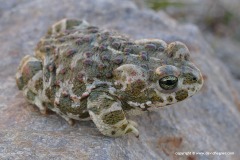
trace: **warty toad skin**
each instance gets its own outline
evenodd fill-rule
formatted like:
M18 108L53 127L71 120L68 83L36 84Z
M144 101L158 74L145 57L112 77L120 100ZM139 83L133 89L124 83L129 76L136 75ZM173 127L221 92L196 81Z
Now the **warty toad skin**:
M189 52L188 48L181 42L173 42L169 44L159 39L142 39L134 41L118 33L102 29L90 25L85 21L73 19L63 19L50 27L47 33L39 42L35 50L35 55L26 55L22 60L16 74L16 80L18 88L22 90L28 102L37 106L44 115L48 109L55 112L66 120L69 124L73 124L73 120L86 120L91 119L95 124L101 133L107 136L116 137L124 135L128 133L133 133L138 137L137 123L126 118L126 115L137 114L150 108L167 106L190 97L200 90L203 84L202 76L198 68L190 61Z

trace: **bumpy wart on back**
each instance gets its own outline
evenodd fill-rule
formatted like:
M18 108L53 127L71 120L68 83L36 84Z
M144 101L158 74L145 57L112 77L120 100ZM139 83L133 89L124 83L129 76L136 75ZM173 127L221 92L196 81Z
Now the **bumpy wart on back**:
M173 42L169 44L159 39L142 39L135 41L131 40L125 36L115 32L89 25L86 21L71 19L63 19L49 28L47 33L36 46L35 55L26 55L22 60L16 74L16 80L18 88L22 90L28 102L37 106L44 115L48 109L55 112L66 120L69 124L73 124L73 120L85 120L90 119L94 122L101 133L105 135L115 137L124 135L128 133L133 133L137 136L139 136L136 123L126 118L127 115L137 114L147 110L151 107L161 107L181 101L195 94L202 87L203 81L202 76L199 70L190 60L188 48L182 42Z

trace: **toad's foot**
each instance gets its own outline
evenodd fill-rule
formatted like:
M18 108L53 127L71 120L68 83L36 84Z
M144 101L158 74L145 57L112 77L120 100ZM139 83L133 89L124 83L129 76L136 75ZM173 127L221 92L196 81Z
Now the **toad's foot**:
M137 123L134 122L126 119L124 111L122 110L121 103L119 100L114 97L111 96L104 92L99 91L95 91L91 93L91 94L88 98L88 108L91 118L101 133L107 136L113 137L117 137L122 136L128 133L132 133L137 137L139 137L139 131L136 129Z

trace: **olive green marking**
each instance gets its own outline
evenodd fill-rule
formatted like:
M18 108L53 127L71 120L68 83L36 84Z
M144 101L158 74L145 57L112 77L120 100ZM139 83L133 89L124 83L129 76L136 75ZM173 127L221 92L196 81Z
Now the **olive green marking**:
M128 124L125 124L120 127L123 132L126 128L128 126L126 125Z
M104 98L102 102L104 104L103 107L105 109L107 109L111 107L114 102L117 102L115 100L107 99L109 98Z
M35 62L30 61L25 65L27 66L23 66L24 68L22 69L24 69L22 73L23 80L26 85L27 83L36 73L42 69L42 63L39 61L33 61Z
M19 90L22 90L23 88L27 83L24 81L22 76L16 79L17 86Z
M47 88L45 91L46 96L50 99L53 97L51 88Z
M173 97L172 96L168 96L167 99L168 102L172 102L173 101Z
M86 85L78 80L76 78L73 83L73 87L72 90L75 95L80 96L84 93L86 89Z
M97 115L99 115L100 114L102 109L97 106L95 106L90 108L89 107L89 111L91 111Z
M78 20L67 20L66 23L66 29L69 30L74 29L75 26L79 26L82 22Z
M43 88L43 81L41 77L40 79L39 79L35 82L35 86L36 90L42 90Z
M58 108L62 111L60 112L67 114L65 113L71 112L69 113L74 113L70 111L72 107L71 106L71 102L72 104L70 97L69 96L63 97L65 96L61 96L59 101L59 105Z
M59 24L55 26L55 28L56 32L60 32L61 30L61 24Z
M182 46L176 45L176 43L174 43L168 46L168 55L171 57L175 57L176 56L176 52L180 49L181 49Z
M145 103L146 101L146 97L147 99L146 93L142 92L140 92L137 94L133 95L131 91L120 91L117 93L118 97L123 101L121 102L126 101L132 101L141 103Z
M123 75L122 77L122 81L124 81L125 82L127 78L126 75Z
M144 50L144 46L136 44L132 45L134 46L131 46L133 54L139 54L139 52Z
M85 98L84 100L80 102L80 106L74 107L72 107L72 103L75 103L71 100L70 96L67 96L61 95L59 102L59 105L57 106L60 110L61 112L65 114L70 113L72 113L74 115L79 115L79 118L85 118L89 116L89 114L84 112L82 112L86 110L86 107L87 101Z
M53 104L48 102L43 102L43 106L49 108L50 109L54 108Z
M52 28L50 27L47 32L47 36L53 35L52 34Z
M123 111L121 110L116 110L118 111L113 111L104 115L102 120L104 120L102 121L106 124L113 125L125 119L125 116Z
M195 87L194 87L190 89L193 91L195 91Z
M197 82L200 84L204 83L203 82L202 78L200 78Z
M149 80L151 81L155 81L159 80L159 75L152 70L147 71L149 72Z
M125 133L127 134L128 133L132 132L132 129L130 127Z
M191 73L187 73L182 76L184 77L183 84L192 84L197 82L198 81L196 77L192 74Z
M115 89L121 89L123 87L122 84L116 84L118 85L114 85Z
M125 100L121 102L122 104L122 108L124 111L128 111L134 109L135 109L135 108L131 106L125 101Z
M50 78L50 76L51 76L49 71L48 70L47 68L44 72L45 81L48 82Z
M45 93L46 95L50 100L51 101L53 102L55 98L55 94L57 91L58 89L59 91L59 87L58 86L55 86L51 87L50 89L50 87L45 90Z
M97 98L103 93L95 91L93 92L91 92L90 96L88 98L89 100L93 102L93 101L97 100Z
M84 119L90 117L89 112L85 112L81 114L80 113L79 118Z
M67 67L62 70L66 70L64 71L66 72L60 73L57 75L57 79L64 81L69 80L71 76L72 72L71 72L69 67ZM68 63L67 65L63 65L65 66L69 66Z
M114 131L112 131L111 134L114 135L117 133Z
M35 100L36 94L30 90L27 91L27 95L26 95L28 100L33 101Z
M81 107L84 111L87 107L87 98L83 99L80 100Z
M176 98L175 96L176 100L181 101L187 98L188 96L188 91L183 89L184 90L180 90L176 92Z
M133 101L141 103L144 103L148 97L147 96L146 92L142 92L142 91L145 87L145 83L142 81L137 81L139 82L134 82L130 84L127 85L127 87L125 91L121 91L119 90L117 94L119 98L125 101Z
M148 98L149 96L150 101L156 102L160 102L163 103L164 101L164 99L158 95L157 94L154 90L155 89L149 89L148 94Z
M123 71L121 70L115 70L113 73L114 79L119 80L123 77L122 76ZM126 79L126 76L125 77Z
M145 82L140 80L141 81L136 81L132 83L127 85L126 91L130 93L128 94L134 95L132 96L136 96L140 94L142 89L146 88L145 87Z

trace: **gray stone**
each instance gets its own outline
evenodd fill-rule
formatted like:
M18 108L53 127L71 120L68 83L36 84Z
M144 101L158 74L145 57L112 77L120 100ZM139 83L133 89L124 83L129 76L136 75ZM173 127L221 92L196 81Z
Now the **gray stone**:
M209 42L215 51L215 56L222 60L223 64L224 62L234 77L239 81L240 77L240 53L239 55L240 47L240 42L230 38L222 38L215 36L211 34L207 34L209 35L205 35L206 40ZM240 92L240 89L239 90Z
M0 11L0 60L0 159L94 159L98 160L115 159L130 159L134 160L143 159L229 159L239 160L240 136L240 117L237 100L239 96L235 90L233 79L223 63L214 57L213 51L201 35L197 27L193 25L181 25L163 12L155 12L145 9L140 10L129 0L116 1L112 0L51 0L20 1L8 0L3 3L8 9L1 6ZM187 44L191 52L192 59L202 71L206 82L200 93L183 102L132 118L139 123L140 138L138 139L131 135L115 139L102 136L92 122L78 122L74 127L70 126L61 118L54 114L43 116L35 107L28 104L16 87L14 76L20 59L27 54L33 54L34 47L43 34L47 31L49 25L65 17L75 18L84 18L94 25L115 30L128 35L134 39L145 38L160 38L168 42L179 40ZM202 152L235 152L234 156L213 156L199 155L177 156L174 152L189 152L187 151Z

